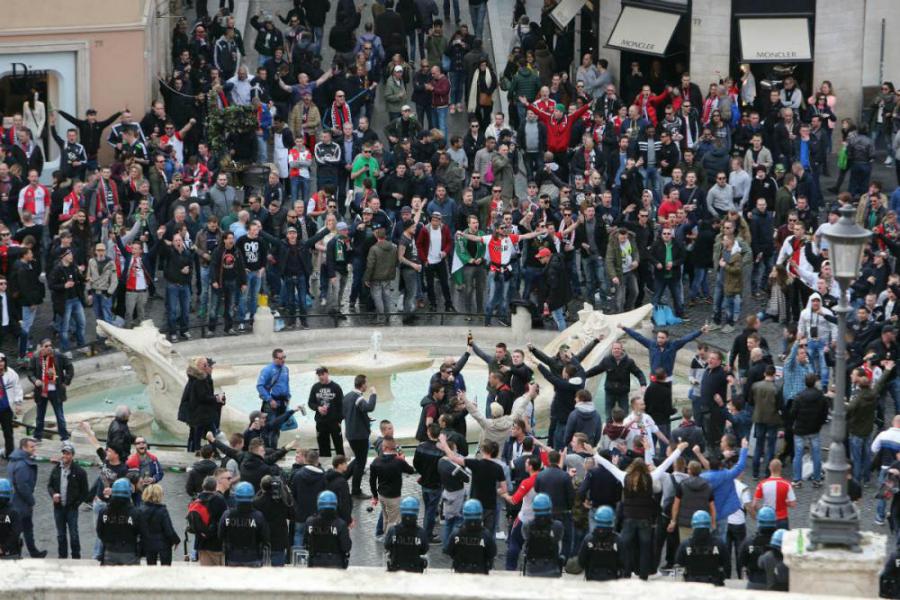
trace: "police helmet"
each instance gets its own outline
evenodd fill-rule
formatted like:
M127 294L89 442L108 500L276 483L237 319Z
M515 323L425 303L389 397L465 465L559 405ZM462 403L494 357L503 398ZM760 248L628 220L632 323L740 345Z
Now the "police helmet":
M476 499L469 499L464 503L463 510L463 519L466 521L472 521L481 520L483 516L483 507L481 502Z
M773 534L771 538L769 543L770 547L775 548L780 550L782 547L783 538L786 530L782 529L777 529Z
M111 497L118 499L130 499L132 492L132 488L130 482L124 478L115 480L111 487Z
M13 487L10 481L4 478L0 478L0 499L11 500L13 495Z
M402 500L400 504L400 512L401 516L413 516L418 517L420 506L419 500L412 496L408 496ZM322 498L320 497L319 501L321 507Z
M602 506L596 510L594 514L594 521L599 528L611 528L614 526L615 518L614 510L608 506Z
M757 515L757 520L759 528L774 528L776 524L776 514L774 509L769 506L764 506L759 511Z
M706 511L702 510L694 511L691 521L691 527L694 529L710 529L712 523L710 514Z
M252 483L244 481L239 483L235 488L234 493L234 497L237 503L249 503L253 500L255 492Z
M333 491L325 490L318 495L317 506L318 511L331 510L337 510L337 498Z
M549 496L544 493L539 493L534 497L532 505L534 514L536 516L547 516L551 514L552 510L552 502Z

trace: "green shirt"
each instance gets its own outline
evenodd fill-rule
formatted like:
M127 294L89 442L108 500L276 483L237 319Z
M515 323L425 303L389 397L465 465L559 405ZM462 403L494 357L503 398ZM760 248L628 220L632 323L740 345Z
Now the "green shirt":
M669 263L673 262L672 251L672 244L666 244L665 246L666 256L665 254L664 276L666 278L672 278L672 270L667 268Z
M351 174L368 165L368 171L361 174L354 179L354 189L362 189L364 181L367 179L371 180L374 189L376 182L376 174L379 169L378 161L371 156L367 157L363 154L359 154L354 160L351 169Z

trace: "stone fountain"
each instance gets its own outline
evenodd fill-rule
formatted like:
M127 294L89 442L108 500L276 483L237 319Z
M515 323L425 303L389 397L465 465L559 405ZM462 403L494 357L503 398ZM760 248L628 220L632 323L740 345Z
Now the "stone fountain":
M366 374L369 388L375 386L379 402L389 401L394 399L391 383L392 376L397 373L420 370L432 366L435 360L422 351L382 351L382 332L376 331L371 334L369 348L363 351L325 356L318 361L328 367L330 375L349 375Z

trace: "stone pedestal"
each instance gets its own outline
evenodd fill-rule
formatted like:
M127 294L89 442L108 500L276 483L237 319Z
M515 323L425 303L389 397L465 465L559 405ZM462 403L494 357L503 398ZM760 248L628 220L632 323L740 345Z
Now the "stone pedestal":
M516 305L512 307L511 318L511 327L513 340L519 343L526 341L532 328L532 314L528 307L523 305Z
M782 544L782 550L785 562L790 570L790 591L811 594L823 594L847 597L877 597L879 589L878 581L885 559L886 536L869 532L862 532L861 552L854 552L841 548L827 548L808 551L809 529L798 529L786 532Z
M259 306L253 318L254 323L252 336L254 343L263 344L270 344L274 342L275 324L275 318L270 307L265 307Z

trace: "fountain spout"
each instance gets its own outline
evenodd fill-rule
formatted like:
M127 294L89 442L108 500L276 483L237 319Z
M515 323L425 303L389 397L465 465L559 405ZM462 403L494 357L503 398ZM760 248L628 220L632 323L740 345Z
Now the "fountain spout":
M370 340L370 348L372 352L372 357L374 361L377 361L381 345L382 335L380 331L376 331L372 333Z

